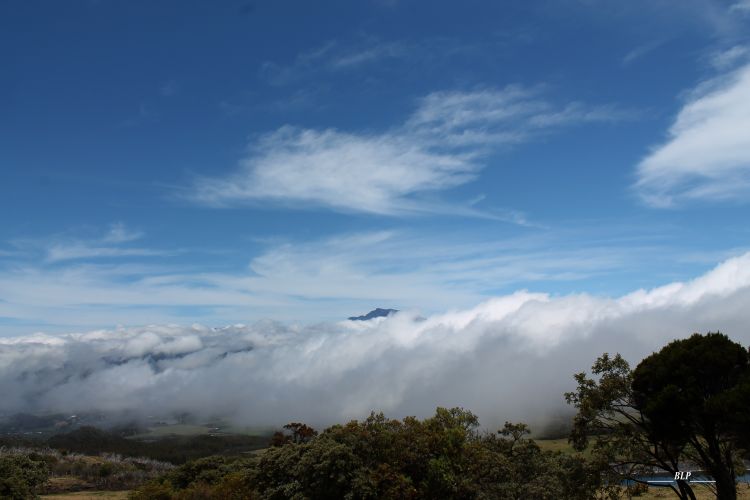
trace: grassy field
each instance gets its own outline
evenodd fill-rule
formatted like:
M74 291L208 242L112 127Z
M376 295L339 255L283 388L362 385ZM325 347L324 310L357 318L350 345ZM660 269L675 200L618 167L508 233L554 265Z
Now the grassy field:
M543 450L556 452L559 451L567 453L574 453L575 451L566 438L561 438L559 439L541 439L535 440L536 444Z
M147 432L133 436L131 436L131 439L156 439L168 436L194 436L208 434L213 431L213 428L200 425L177 424L173 425L156 426L149 428Z
M558 439L540 439L534 441L539 445L541 449L554 452L575 453L574 449L568 442L567 438L562 438ZM651 486L647 492L633 498L646 499L665 499L676 498L671 489L667 488ZM694 491L698 500L713 500L716 498L714 493L706 487L702 486L695 486ZM743 483L738 486L738 499L745 500L750 500L750 485ZM588 451L584 451L584 455L587 455Z
M662 488L650 487L649 491L635 498L647 500L652 499L664 499L677 498L670 488ZM693 489L698 500L715 500L716 498L715 494L706 487L697 487ZM750 487L746 484L740 484L738 487L738 493L737 498L741 500L750 500Z
M82 500L96 500L100 499L119 500L126 500L128 497L128 491L87 491L80 492L46 495L41 496L42 499L57 500L69 499ZM645 500L654 499L664 499L675 498L674 493L667 488L661 488L651 487L648 492L642 494L636 497L631 497ZM695 489L695 493L698 500L715 500L715 495L707 488L699 487ZM743 500L750 500L750 486L743 484L738 487L738 499ZM625 498L628 498L626 494Z
M141 440L158 439L171 436L177 436L188 437L211 434L214 435L233 435L256 436L270 436L275 429L269 428L221 426L223 427L203 425L179 424L150 426L147 431L130 437L130 439Z
M41 498L44 499L55 500L59 499L92 500L106 499L113 500L127 500L129 491L87 491L85 492L77 492L60 494L42 495Z
M568 454L577 453L569 442L567 438L560 438L558 439L543 439L535 440L536 443L542 450L556 452L562 452ZM589 458L591 454L589 447L581 453L583 456Z

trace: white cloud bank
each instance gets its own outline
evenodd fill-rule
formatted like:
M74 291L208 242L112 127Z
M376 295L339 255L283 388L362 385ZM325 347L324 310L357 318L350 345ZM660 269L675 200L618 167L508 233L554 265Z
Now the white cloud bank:
M728 260L696 279L632 293L612 300L583 294L557 297L521 291L484 302L472 309L448 312L420 320L415 313L404 312L384 320L332 323L301 327L269 322L215 329L203 327L155 326L53 336L43 335L0 339L0 386L4 412L53 410L66 411L97 410L155 415L176 411L230 416L245 424L279 424L298 419L319 425L365 415L372 409L384 410L393 416L429 414L436 405L462 405L477 412L486 425L498 425L504 418L539 422L563 410L562 393L572 386L571 374L587 368L598 354L618 351L634 362L671 340L697 331L720 330L746 345L750 342L750 308L750 253Z
M666 207L688 203L695 200L710 201L746 201L750 191L750 63L701 84L690 96L669 131L669 139L663 144L655 148L638 166L636 187L646 204L658 207ZM723 66L739 57L741 48L733 47L715 62Z
M188 192L188 199L212 206L231 206L272 202L296 206L320 206L337 210L385 215L397 215L424 212L448 212L460 215L483 215L524 223L516 214L486 214L467 206L458 207L427 200L427 195L464 184L476 178L483 165L481 158L498 146L520 143L536 134L573 124L613 121L629 118L632 114L609 107L592 108L573 102L560 106L552 104L540 96L540 90L509 86L504 88L462 92L435 92L421 99L415 112L400 126L380 133L349 133L333 129L319 130L286 126L264 136L254 143L237 171L226 176L215 178L199 178Z

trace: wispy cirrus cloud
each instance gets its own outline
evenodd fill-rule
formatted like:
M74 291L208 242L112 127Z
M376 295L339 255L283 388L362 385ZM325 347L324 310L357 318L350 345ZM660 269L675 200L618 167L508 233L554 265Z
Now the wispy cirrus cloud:
M179 91L179 86L176 80L168 80L162 84L159 88L159 92L161 96L167 98L175 96Z
M750 0L739 0L731 5L729 9L730 12L740 13L746 15L750 14Z
M299 53L290 64L283 64L267 61L260 68L260 76L270 84L280 86L295 82L311 74L323 71L336 72L355 69L365 65L388 59L395 59L405 57L410 53L413 48L402 42L385 42L373 39L368 39L359 42L343 44L334 40L327 41L321 45Z
M664 251L654 247L651 241L630 242L627 248L579 233L573 240L585 246L585 251L570 245L570 237L562 235L482 238L475 234L455 235L454 241L446 241L443 235L409 233L398 231L379 231L340 235L306 242L276 242L248 260L247 268L218 270L212 267L185 266L170 260L143 259L134 254L108 260L61 259L53 262L44 257L0 261L0 316L24 323L12 331L28 331L30 324L56 325L54 329L94 328L117 324L179 323L186 317L215 324L273 317L292 319L321 319L343 316L377 305L436 310L473 305L496 293L530 285L576 283L621 272L638 262L657 262ZM11 327L2 328L1 335Z
M143 237L144 233L140 231L133 230L127 227L122 222L118 222L111 225L109 230L106 235L102 238L102 242L107 243L123 243L137 240Z
M750 46L739 44L726 49L718 51L712 54L710 58L710 64L715 68L722 71L730 69L739 65L744 60L750 59Z
M645 202L653 207L671 207L698 200L715 202L730 201L744 201L750 193L750 64L745 64L703 82L692 91L669 130L669 140L654 148L637 166L637 180L635 188Z
M109 228L103 235L96 237L74 237L58 235L41 239L28 239L14 240L15 246L33 254L43 254L45 262L52 263L75 260L106 258L159 256L173 255L177 252L132 246L131 244L145 236L143 232L132 229L120 222L110 224ZM9 257L20 256L19 252L8 253Z
M532 138L535 134L565 126L594 122L615 122L635 118L637 113L612 106L588 106L580 102L554 103L545 98L543 86L525 87L518 85L510 85L500 89L494 88L471 91L441 91L431 93L419 100L419 106L406 122L405 129L428 144L460 146L488 146L518 143Z
M551 9L570 8L571 5L585 10L608 23L621 23L625 21L636 22L640 28L649 27L646 31L668 37L677 36L688 31L716 38L733 38L744 30L737 18L736 11L748 0L740 0L733 3L729 0L685 0L678 2L670 0L634 0L627 2L620 2L608 0L556 0L547 2Z
M57 244L50 246L47 250L47 261L52 262L71 260L116 257L151 256L160 256L169 255L173 253L143 248L122 248L92 245L85 242L73 242L69 243Z
M174 255L174 252L128 246L123 246L144 237L144 233L129 228L120 222L112 224L107 232L101 238L85 239L68 239L58 242L46 243L46 261L51 262L98 258L135 257Z
M631 50L623 57L622 62L622 66L628 66L637 60L643 57L652 52L661 46L665 41L661 39L657 39L643 44L636 47Z
M345 132L333 129L303 129L286 126L263 136L251 145L248 156L241 161L238 170L224 177L197 179L186 196L196 202L212 206L235 206L269 201L287 205L325 207L336 210L386 215L399 215L421 213L449 213L497 218L523 224L527 222L523 217L506 209L481 211L468 205L458 206L429 200L425 195L449 189L474 180L484 166L482 158L499 147L521 143L537 135L575 124L595 122L610 122L632 118L633 114L610 106L592 107L576 102L556 104L545 98L542 88L529 88L515 85L503 88L432 93L419 100L416 110L401 124L383 132Z

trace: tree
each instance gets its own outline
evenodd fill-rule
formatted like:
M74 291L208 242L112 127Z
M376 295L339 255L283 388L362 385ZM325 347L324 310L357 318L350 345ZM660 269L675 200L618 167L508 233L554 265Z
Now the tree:
M715 481L717 498L735 500L738 451L738 444L750 424L750 364L747 350L721 333L710 333L704 336L696 334L687 339L674 341L642 361L634 371L632 384L634 401L648 420L655 434L682 451L682 455L687 461L698 464L712 475Z
M284 425L284 429L286 429L291 432L291 439L293 443L299 444L308 442L318 434L317 431L303 423L292 422L288 424Z
M272 436L269 442L269 447L278 447L283 446L287 444L291 444L292 442L291 437L287 435L280 431L275 431Z
M593 437L592 456L601 464L605 464L609 482L617 484L624 479L637 482L644 482L641 478L657 469L672 475L679 470L679 450L674 449L650 431L649 423L635 403L632 392L632 371L628 363L618 354L612 357L606 352L592 365L592 372L599 380L590 379L585 372L573 375L578 385L576 391L564 394L567 401L579 410L574 419L570 440L576 450L582 451L587 448ZM669 487L682 499L696 499L688 482L681 480Z
M47 464L43 461L39 460L35 460L28 456L17 454L0 455L0 498L12 500L20 500L28 498L34 498L39 489L47 482L48 470Z
M659 469L673 476L683 467L694 464L710 473L716 481L716 494L721 499L736 499L735 489L737 444L749 422L750 376L748 369L748 351L717 332L704 336L697 334L687 339L675 341L642 361L634 372L619 354L613 357L606 354L597 359L591 370L598 380L591 379L584 373L576 374L577 390L566 394L566 400L578 409L570 441L581 451L588 445L590 438L594 438L593 455L608 466L612 481L625 478L642 483L642 476ZM681 499L696 499L689 481L679 480L670 486Z

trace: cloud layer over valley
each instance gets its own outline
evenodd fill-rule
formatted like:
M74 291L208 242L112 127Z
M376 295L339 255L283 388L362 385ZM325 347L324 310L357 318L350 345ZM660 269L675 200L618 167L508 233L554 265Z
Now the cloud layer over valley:
M633 363L675 338L699 332L720 330L746 345L750 342L747 326L750 315L750 253L729 259L693 281L677 282L649 290L639 290L615 299L582 294L560 296L522 291L491 299L467 310L450 311L423 319L415 310L364 322L346 321L299 326L270 322L214 328L199 326L151 326L53 336L44 334L0 339L0 389L3 395L3 412L83 411L132 412L144 416L186 411L203 416L228 416L241 424L277 425L296 419L319 425L366 416L370 410L382 410L391 416L428 415L436 405L466 407L478 413L484 424L493 427L508 418L536 423L565 411L562 394L572 386L572 373L586 369L601 352L620 352Z

